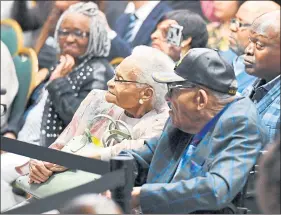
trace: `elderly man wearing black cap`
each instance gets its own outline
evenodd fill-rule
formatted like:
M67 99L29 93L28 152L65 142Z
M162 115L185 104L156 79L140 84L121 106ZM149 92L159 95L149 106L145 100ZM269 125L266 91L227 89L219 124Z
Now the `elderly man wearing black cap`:
M132 201L133 207L139 206L143 213L188 213L195 212L213 213L226 207L235 197L245 184L248 174L255 162L260 150L267 141L266 128L261 125L259 116L254 105L249 98L236 96L237 85L233 69L220 56L216 51L203 48L198 48L190 50L177 66L174 73L160 73L152 75L155 81L167 84L169 92L166 97L170 107L170 117L167 122L162 135L146 141L141 149L121 152L135 158L135 186L132 193Z

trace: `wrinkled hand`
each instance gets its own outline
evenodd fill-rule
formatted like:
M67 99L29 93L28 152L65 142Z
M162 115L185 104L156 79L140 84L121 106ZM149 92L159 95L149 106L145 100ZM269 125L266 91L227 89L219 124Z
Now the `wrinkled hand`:
M73 57L67 54L65 55L61 55L60 58L60 65L59 63L53 72L50 78L50 80L53 80L59 78L64 77L69 74L72 70L75 64L75 61Z
M35 183L39 184L48 180L49 178L49 177L54 173L47 168L49 166L45 166L43 161L35 160L36 159L31 159L29 163L29 168L30 172L29 177L29 183Z
M55 164L50 163L46 162L44 162L44 164L47 168L48 169L53 172L62 172L68 169L67 167L66 169L66 167Z

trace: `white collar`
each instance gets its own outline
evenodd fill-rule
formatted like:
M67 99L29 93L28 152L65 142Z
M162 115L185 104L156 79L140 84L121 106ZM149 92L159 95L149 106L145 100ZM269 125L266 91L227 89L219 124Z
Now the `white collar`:
M133 3L134 2L129 2L126 7L125 12L126 13L135 13L138 19L144 21L148 16L151 12L157 5L160 1L149 1L141 7L136 11L135 12L135 7Z

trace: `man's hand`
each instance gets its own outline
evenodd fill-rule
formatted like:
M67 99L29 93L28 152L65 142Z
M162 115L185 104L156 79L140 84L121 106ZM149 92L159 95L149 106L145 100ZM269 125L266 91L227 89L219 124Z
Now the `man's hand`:
M50 80L53 80L59 78L64 77L69 74L72 70L75 64L75 61L73 57L67 54L66 55L62 55L60 58L60 63L53 72L50 78Z
M132 200L131 203L132 205L131 206L133 209L139 207L140 203L140 197L141 187L134 187L132 192L131 195ZM102 195L110 199L112 198L111 193L108 189L106 192L105 190L105 192L100 195Z
M46 168L46 167L42 161L37 161L39 160L32 159L31 161L30 159L29 166L30 173L29 176L29 183L35 183L39 184L48 180L48 179L53 173L53 172Z

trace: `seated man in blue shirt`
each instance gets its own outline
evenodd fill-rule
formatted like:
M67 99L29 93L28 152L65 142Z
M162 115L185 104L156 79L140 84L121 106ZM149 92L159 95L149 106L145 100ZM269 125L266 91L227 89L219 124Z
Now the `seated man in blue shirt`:
M236 17L232 21L230 27L231 33L229 38L231 50L237 55L232 62L236 76L238 84L238 92L242 92L245 88L252 84L256 78L256 77L249 75L245 72L245 66L243 62L244 56L244 51L249 43L248 36L249 38L250 31L249 29L252 23L256 18L265 13L280 9L280 6L276 3L272 1L247 1L241 5L237 13L236 12Z
M237 84L233 68L223 60L217 51L204 48L195 48L190 50L184 58L180 61L173 73L158 73L152 75L155 81L167 84L168 90L166 98L171 109L169 118L161 136L153 138L145 142L141 149L121 152L133 157L135 166L135 186L132 192L132 207L139 207L144 214L149 213L203 213L213 213L228 206L243 187L247 179L248 174L255 162L260 150L268 140L266 130L261 123L257 110L249 98L236 95Z
M264 124L266 125L271 141L280 133L280 60L280 9L261 16L254 21L250 29L250 36L249 38L250 42L245 51L244 63L245 63L247 73L258 78L253 85L246 89L243 93L243 95L248 96L254 101Z

